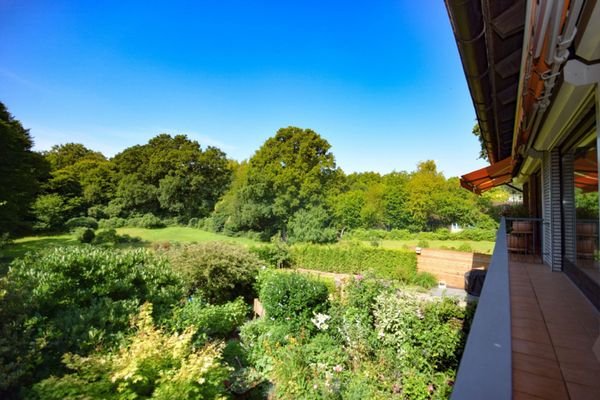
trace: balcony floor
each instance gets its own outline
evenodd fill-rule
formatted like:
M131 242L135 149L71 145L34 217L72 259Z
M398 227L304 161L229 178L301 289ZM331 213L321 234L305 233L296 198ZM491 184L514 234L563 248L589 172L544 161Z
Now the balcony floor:
M548 267L542 264L524 262L523 257L513 256L509 264L511 297L513 381L513 399L600 399L600 314L569 279L564 273L550 271Z

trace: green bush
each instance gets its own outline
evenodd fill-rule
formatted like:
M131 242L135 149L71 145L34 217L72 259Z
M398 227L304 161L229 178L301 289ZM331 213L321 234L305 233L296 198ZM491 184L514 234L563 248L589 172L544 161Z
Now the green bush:
M66 351L83 355L99 346L109 346L119 341L128 328L130 316L137 313L139 305L148 300L155 305L155 314L159 319L168 315L171 306L182 297L181 282L164 261L144 250L122 252L88 246L78 246L51 249L43 252L29 254L12 262L8 273L0 282L0 395L14 393L19 388L53 374L59 374L63 371L59 360Z
M287 268L293 266L293 259L288 245L280 240L276 240L271 244L251 247L250 250L253 253L262 261L267 265L276 268Z
M497 229L497 224L493 220L492 223L486 223L481 226L465 229L459 232L451 233L447 228L441 228L433 232L420 232L414 233L404 229L400 230L394 229L390 231L372 229L370 230L360 228L347 233L344 237L351 240L369 241L378 240L458 240L487 241L495 241Z
M99 220L98 224L99 228L104 229L114 229L123 227L127 226L127 220L123 218L118 217L114 217L112 218Z
M326 210L321 207L314 207L307 210L302 209L295 213L287 224L288 230L288 240L292 243L304 242L309 243L332 243L337 241L337 233L335 229L329 226L330 218Z
M6 233L0 233L0 249L1 249L7 246L12 243L12 238L11 240L10 235L7 231Z
M417 243L417 247L424 248L429 248L429 243L428 241L424 239L420 239Z
M227 393L224 383L232 370L221 362L222 344L208 344L201 348L196 348L192 343L193 329L188 329L182 334L169 335L153 325L150 305L145 305L135 320L135 332L125 345L116 351L105 354L98 352L86 357L68 353L63 358L64 363L72 373L59 377L53 376L33 386L33 397L52 400L73 399L160 399L164 400L179 399L224 399Z
M156 216L151 213L147 213L142 216L138 217L133 217L128 220L128 226L130 226L149 229L162 228L166 226L164 222L160 218Z
M82 227L75 230L74 234L77 241L81 243L90 243L94 240L95 236L95 234L94 230L90 228L86 228Z
M328 272L358 274L370 271L378 278L393 279L409 282L416 271L416 256L414 251L392 250L361 246L346 246L296 245L291 247L291 252L297 266L302 268L318 270Z
M262 272L259 281L259 297L268 318L281 321L294 320L301 322L306 322L317 313L321 312L327 309L328 305L328 290L326 285L318 281L301 274L272 270L267 270Z
M220 305L212 305L197 297L191 297L184 305L177 307L174 311L172 320L169 322L173 328L179 331L183 331L191 326L195 328L194 344L201 345L211 339L224 338L231 334L240 326L245 322L249 312L249 308L242 298Z
M173 269L183 276L188 288L188 293L192 294L197 292L210 303L220 304L234 299L241 296L249 301L253 298L255 293L253 287L261 262L257 257L244 247L236 244L223 242L209 242L200 244L193 244L170 249L166 253L171 262Z
M85 228L96 229L98 228L98 223L95 218L87 217L76 217L70 219L65 223L65 227L70 230L81 227Z
M471 245L467 243L462 243L458 246L457 250L463 252L473 252L473 249Z
M105 230L100 230L96 232L92 244L99 245L113 245L119 243L119 238L117 233L115 229L103 229Z

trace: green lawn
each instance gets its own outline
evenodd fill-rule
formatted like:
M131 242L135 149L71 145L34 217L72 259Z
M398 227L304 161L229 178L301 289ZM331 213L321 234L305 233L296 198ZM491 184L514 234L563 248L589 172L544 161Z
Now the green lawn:
M429 248L442 249L446 248L452 250L452 248L457 249L463 244L468 244L472 249L475 252L487 254L491 254L494 248L494 242L492 241L445 240L426 240ZM420 240L380 240L380 248L395 249L401 249L407 247L413 248L417 246ZM370 245L368 241L364 241L364 245Z
M170 227L157 229L133 228L128 227L117 229L118 234L126 234L131 236L138 237L147 242L179 242L183 243L196 242L223 241L231 241L249 246L259 244L259 242L246 238L231 237L188 227Z

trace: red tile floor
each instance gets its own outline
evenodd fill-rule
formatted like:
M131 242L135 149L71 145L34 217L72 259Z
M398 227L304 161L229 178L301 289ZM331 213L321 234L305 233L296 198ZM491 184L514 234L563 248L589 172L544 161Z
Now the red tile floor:
M546 265L520 261L514 256L509 265L510 275L512 325L513 387L513 399L570 399L574 400L587 399L600 400L600 341L600 318L600 314L578 289L563 273L550 271Z

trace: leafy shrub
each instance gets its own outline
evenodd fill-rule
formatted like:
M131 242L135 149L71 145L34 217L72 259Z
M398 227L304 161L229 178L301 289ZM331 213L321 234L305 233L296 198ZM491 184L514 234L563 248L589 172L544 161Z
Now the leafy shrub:
M117 233L115 229L103 229L105 230L100 230L96 232L95 237L92 242L92 244L99 245L113 245L119 243L119 238Z
M127 345L121 347L118 351L106 354L96 353L86 357L68 353L62 358L65 365L74 372L60 377L51 377L33 386L33 393L40 398L61 400L65 398L138 399L148 398L157 399L225 399L226 389L224 382L231 370L221 363L222 344L208 344L197 350L192 344L193 329L187 329L181 335L175 334L170 336L153 325L151 314L153 308L148 304L141 308L139 316L135 320L135 332Z
M314 207L307 210L302 209L294 214L288 223L288 238L291 243L303 242L318 243L332 243L337 241L337 231L333 228L329 227L330 219L329 215L326 210L321 207Z
M258 258L269 266L276 268L287 268L293 266L293 259L288 245L280 240L275 240L271 244L251 247L250 251L255 254Z
M158 217L151 213L147 213L140 217L133 217L128 220L128 225L130 226L149 229L160 228L165 227L165 223Z
M92 206L88 208L87 213L88 217L94 218L96 221L103 219L108 218L108 216L105 211L103 206Z
M459 361L462 336L462 318L464 318L464 309L458 306L457 301L446 297L441 300L434 300L424 301L409 293L395 294L387 294L377 296L374 310L375 320L375 328L384 344L393 348L400 354L405 354L403 360L408 363L404 367L415 367L425 370L434 370L456 369Z
M188 221L187 226L193 228L198 228L199 219L195 217L188 219Z
M457 250L463 252L473 252L473 249L471 245L467 243L461 243L458 248Z
M10 235L7 231L6 233L0 233L0 249L1 249L12 243L12 238L11 240Z
M127 226L127 220L123 218L118 217L114 217L112 218L99 220L98 224L99 228L104 229L114 229Z
M429 248L429 242L427 240L421 239L417 242L417 247L424 248Z
M194 244L171 249L166 253L169 258L174 269L182 275L188 286L188 293L197 292L209 302L218 304L230 301L240 296L250 301L254 296L253 285L259 268L261 264L258 258L244 247L232 243L218 242L209 242L200 244Z
M360 246L338 246L300 245L296 245L291 247L291 252L297 266L303 268L330 272L358 274L370 271L378 278L393 279L409 282L416 271L416 256L414 251L392 250Z
M81 243L90 243L94 240L95 236L95 234L94 230L90 228L86 228L82 227L74 231L76 240L80 242Z
M70 230L81 227L85 228L96 229L98 228L98 222L94 218L88 217L76 217L70 219L65 223L65 227Z
M370 230L360 228L352 231L346 234L345 238L353 240L367 241L380 240L459 240L488 241L495 241L497 227L497 223L492 220L491 223L487 223L480 226L465 229L459 232L451 233L447 228L441 228L433 232L418 232L414 233L408 230L398 230L394 229L390 231L372 229Z
M259 281L259 297L265 310L267 317L277 320L297 320L302 322L306 322L316 313L326 310L328 303L328 290L326 285L321 282L312 279L297 273L282 272L274 270L265 270L261 275Z
M437 285L438 281L436 277L430 273L426 272L418 272L414 277L411 283L417 286L418 286L426 288L431 288Z
M118 341L129 326L129 317L137 312L140 304L148 300L155 305L155 314L159 319L167 315L171 307L182 295L180 279L170 270L165 261L144 250L121 252L89 246L52 249L38 253L31 253L12 262L8 273L0 282L0 293L4 293L0 300L0 393L13 393L16 389L44 377L61 372L60 358L64 352L75 352L83 355L100 345L108 346Z
M191 326L195 327L196 333L193 341L197 345L205 343L208 339L225 338L232 333L245 321L249 311L248 305L240 298L233 301L220 305L212 305L197 297L192 297L184 305L180 306L174 310L173 317L169 324L179 331L182 331Z

